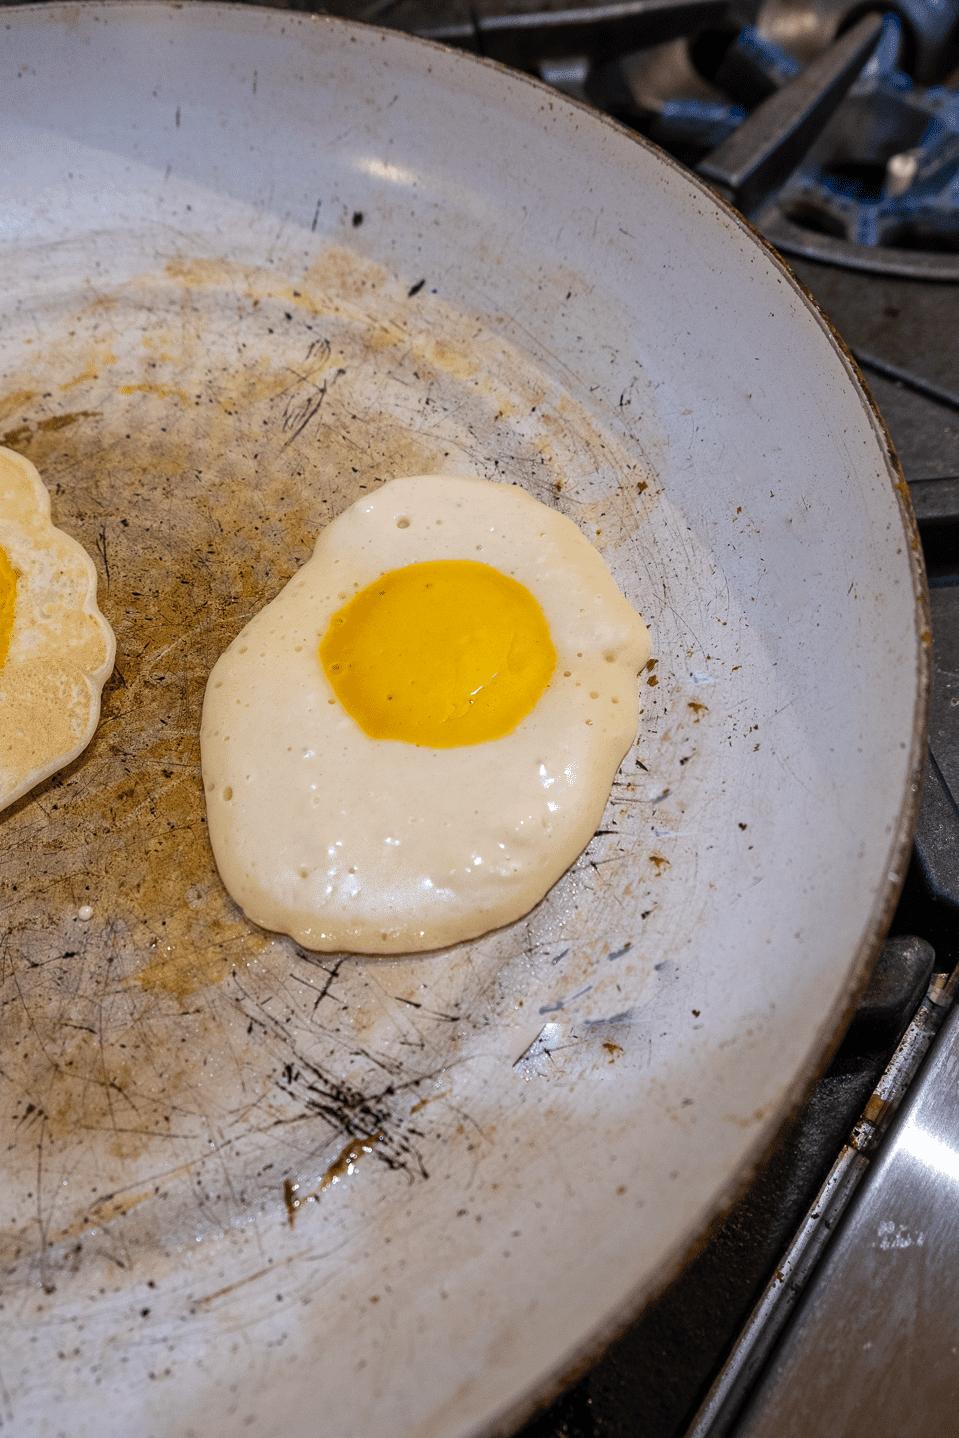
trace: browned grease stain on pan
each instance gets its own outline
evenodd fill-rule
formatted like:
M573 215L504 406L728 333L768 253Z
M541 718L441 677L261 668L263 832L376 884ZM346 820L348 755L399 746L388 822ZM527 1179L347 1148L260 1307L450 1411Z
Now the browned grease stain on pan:
M58 431L85 419L100 417L97 411L79 411L57 414L38 422L35 427L36 431L41 434ZM5 445L23 450L30 441L35 428L26 422L17 428L7 432L2 437L2 441Z
M95 347L92 354L84 368L67 380L61 381L60 385L61 391L67 391L90 381L97 381L100 377L102 370L117 365L117 357L103 340L93 342Z
M32 389L23 389L10 392L0 396L0 423L15 415L35 399L36 391Z
M40 421L37 426L40 432L60 430L74 424L83 419L99 417L99 413L95 411L80 411L55 415L45 420Z
M320 1195L326 1188L352 1174L361 1160L375 1152L376 1146L383 1138L383 1134L377 1132L367 1135L359 1135L351 1139L324 1172L316 1189L305 1195L299 1195L299 1185L288 1178L284 1182L283 1191L289 1226L293 1228L297 1211L306 1203L318 1201Z
M414 1104L410 1110L411 1116L419 1112L429 1105L448 1097L452 1090L448 1088L440 1093L435 1094L421 1100Z
M127 395L140 392L154 395L161 399L176 398L187 404L191 402L190 396L183 391L171 386L165 386L154 382L142 381L135 384L122 385L118 387L118 394Z
M167 992L182 1000L210 985L220 983L230 973L230 962L217 952L205 952L192 946L176 951L171 943L159 943L144 968L135 973L135 981L147 993Z

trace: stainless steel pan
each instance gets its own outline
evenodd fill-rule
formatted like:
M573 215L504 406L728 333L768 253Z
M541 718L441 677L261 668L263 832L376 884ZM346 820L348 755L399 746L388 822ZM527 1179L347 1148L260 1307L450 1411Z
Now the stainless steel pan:
M101 605L118 634L118 662L92 748L3 817L3 1265L2 1415L17 1433L451 1435L508 1426L663 1283L768 1145L838 1036L894 904L917 798L929 663L923 580L911 514L884 431L839 342L775 256L699 183L651 148L522 76L403 37L309 16L242 7L116 4L4 9L0 37L4 197L0 215L0 438L36 461L52 492L55 518L98 559ZM594 842L528 919L476 943L404 962L318 958L253 928L225 897L206 842L196 734L205 676L222 647L305 559L322 524L366 489L421 471L478 474L524 485L584 527L651 628L657 664L642 675L642 724Z

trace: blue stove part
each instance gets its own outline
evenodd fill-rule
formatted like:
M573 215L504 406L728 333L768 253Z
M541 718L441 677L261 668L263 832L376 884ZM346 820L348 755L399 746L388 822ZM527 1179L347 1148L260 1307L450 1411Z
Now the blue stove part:
M704 153L716 148L734 132L754 107L800 72L800 63L775 44L764 38L754 26L745 26L727 49L712 81L717 93L714 99L680 95L663 99L657 114L644 128L651 138L668 150Z
M741 106L719 100L691 99L665 99L658 114L648 127L649 137L666 150L705 152L716 148L734 132L746 117L747 111Z
M959 251L959 92L942 86L921 87L897 66L902 47L902 27L897 15L887 14L875 53L821 134L779 192L776 203L784 216L805 230L866 247L878 246L931 251ZM751 85L753 94L780 88L799 71L796 61L747 26L734 42L716 73L716 83L734 95ZM697 111L687 100L684 111L674 100L670 118L676 127L681 112L689 145Z
M903 39L901 21L892 13L885 15L883 32L875 53L797 169L786 179L776 199L780 213L807 232L867 247L959 252L959 91L918 85L898 65ZM689 90L699 86L700 94L669 92L668 83L653 115L648 112L641 126L653 140L690 163L719 147L760 103L795 78L802 68L797 60L750 25L743 28L727 48L709 81L690 75Z
M909 86L911 82L908 76L896 68L902 45L902 25L897 15L891 12L884 16L883 34L872 57L864 68L860 82L865 82L880 75L897 76Z
M779 192L779 207L790 220L806 228L863 245L925 250L959 250L959 92L942 86L922 88L896 67L900 35L899 19L889 14L878 50L807 156Z
M743 28L727 52L722 64L717 72L717 83L724 87L725 77L741 65L760 78L767 95L780 88L800 73L801 66L798 60L772 41L762 35L755 26L749 25Z

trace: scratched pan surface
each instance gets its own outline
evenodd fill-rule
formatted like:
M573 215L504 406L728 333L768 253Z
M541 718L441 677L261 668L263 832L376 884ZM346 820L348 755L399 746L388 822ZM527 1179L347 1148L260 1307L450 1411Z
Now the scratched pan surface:
M2 816L2 1415L18 1434L231 1434L454 1435L507 1427L664 1280L772 1137L839 1030L889 914L912 818L925 710L924 580L882 429L828 330L777 262L733 216L659 154L524 78L396 36L311 17L245 8L113 4L4 10L0 29L5 197L0 215L0 438L36 462L52 492L55 519L94 555L119 654L91 749ZM197 728L206 673L238 629L306 561L318 530L351 501L402 473L474 473L524 485L589 533L652 630L656 664L641 676L642 728L590 848L527 919L473 944L393 963L309 954L250 925L224 894L206 841Z

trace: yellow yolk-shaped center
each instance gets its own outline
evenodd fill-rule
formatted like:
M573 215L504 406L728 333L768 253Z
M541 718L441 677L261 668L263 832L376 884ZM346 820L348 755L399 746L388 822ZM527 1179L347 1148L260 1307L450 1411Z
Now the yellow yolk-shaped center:
M547 623L536 599L522 584L488 565L466 560L444 560L415 564L388 572L358 593L334 615L318 650L322 666L341 704L370 738L398 740L430 748L448 748L481 743L508 735L535 706L548 684L557 660Z
M0 668L2 668L7 658L14 620L17 582L17 572L11 564L4 550L0 547Z

